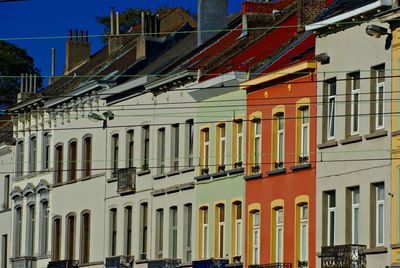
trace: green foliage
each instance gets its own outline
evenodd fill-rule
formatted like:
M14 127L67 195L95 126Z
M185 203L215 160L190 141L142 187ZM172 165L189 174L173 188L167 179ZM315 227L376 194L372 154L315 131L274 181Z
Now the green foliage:
M0 108L6 107L16 102L16 96L20 89L20 73L36 74L38 75L37 84L37 88L41 88L43 83L43 79L40 74L40 70L35 67L33 57L29 56L26 50L18 47L15 45L4 41L0 41Z

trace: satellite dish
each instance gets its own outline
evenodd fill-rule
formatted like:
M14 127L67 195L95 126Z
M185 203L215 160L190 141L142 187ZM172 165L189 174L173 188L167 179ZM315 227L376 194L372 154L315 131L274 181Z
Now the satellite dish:
M385 50L389 50L391 47L392 41L392 37L393 37L391 33L389 34L388 35L385 41Z

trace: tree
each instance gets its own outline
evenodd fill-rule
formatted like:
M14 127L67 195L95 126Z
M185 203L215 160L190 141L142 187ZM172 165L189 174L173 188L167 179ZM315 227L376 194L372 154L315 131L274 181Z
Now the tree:
M0 109L4 109L4 108L9 106L16 102L16 96L20 89L20 85L21 81L20 76L22 73L31 74L37 74L37 89L42 87L43 79L40 74L40 70L34 66L34 61L32 57L28 55L27 50L20 48L13 44L4 41L0 41Z

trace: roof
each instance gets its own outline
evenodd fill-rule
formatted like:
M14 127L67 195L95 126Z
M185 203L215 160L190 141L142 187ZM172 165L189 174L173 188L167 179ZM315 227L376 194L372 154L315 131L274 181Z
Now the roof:
M335 0L334 2L327 7L325 9L315 20L315 22L317 22L325 20L342 14L353 10L371 3L376 2L376 0Z
M14 142L13 133L13 125L11 121L11 117L9 116L4 116L0 117L0 143L11 144Z

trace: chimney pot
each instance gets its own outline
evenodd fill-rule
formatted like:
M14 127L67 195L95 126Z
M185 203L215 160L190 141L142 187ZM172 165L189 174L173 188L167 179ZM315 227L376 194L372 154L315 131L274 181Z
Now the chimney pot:
M145 14L142 10L141 15L141 30L143 36L145 32Z
M22 72L21 74L20 89L20 93L22 93L24 89L24 75Z
M89 42L88 31L87 29L85 32L85 42L88 43Z
M110 34L111 36L114 35L114 9L112 6L110 9Z
M78 33L78 29L75 29L75 41L78 41L79 39Z
M84 42L84 36L83 35L84 31L82 30L80 30L80 41L83 42Z
M116 30L116 35L118 36L120 33L120 21L119 12L116 12L116 24L115 22L116 26L115 24Z
M73 38L72 37L73 33L71 28L69 31L69 39L71 42Z
M36 93L37 81L37 76L38 75L34 74L34 80L33 89L33 93Z

